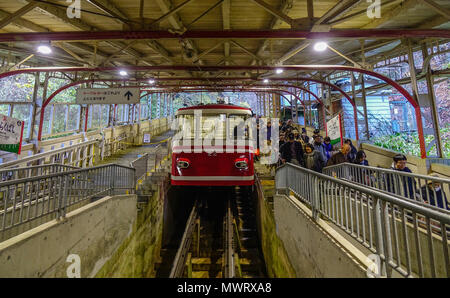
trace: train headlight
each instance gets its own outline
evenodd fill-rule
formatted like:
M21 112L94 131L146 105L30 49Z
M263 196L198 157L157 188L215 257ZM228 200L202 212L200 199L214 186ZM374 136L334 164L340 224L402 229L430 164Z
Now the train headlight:
M240 158L235 160L235 167L239 169L247 170L248 168L248 159L246 158Z
M190 165L190 160L185 158L179 158L176 163L177 167L181 169L185 169L189 167Z

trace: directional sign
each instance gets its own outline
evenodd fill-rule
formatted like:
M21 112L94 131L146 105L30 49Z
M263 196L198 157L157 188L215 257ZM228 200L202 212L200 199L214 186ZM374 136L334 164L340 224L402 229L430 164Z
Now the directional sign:
M4 115L0 115L0 150L15 153L20 154L21 150L22 141L23 135L24 122L14 118L9 117Z
M85 89L81 88L77 90L77 96L76 103L79 104L136 104L140 103L140 88L91 88Z

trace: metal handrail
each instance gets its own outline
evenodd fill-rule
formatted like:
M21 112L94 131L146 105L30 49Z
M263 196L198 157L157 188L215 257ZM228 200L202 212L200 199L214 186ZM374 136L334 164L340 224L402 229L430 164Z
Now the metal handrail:
M307 204L312 210L313 218L317 219L319 215L336 225L379 257L385 267L385 275L392 276L394 269L398 274L408 277L414 276L429 277L443 276L450 277L449 245L448 236L450 229L450 212L420 205L413 201L390 194L368 187L312 171L292 164L285 164L277 169L276 176L276 188L279 193L283 188L292 191L298 199Z
M47 165L42 165L25 167L5 169L0 170L0 177L1 181L12 180L34 176L42 175L47 172L53 173L62 172L70 170L80 169L73 166L57 164L45 164Z
M450 195L450 179L425 175L411 173L389 169L380 168L347 163L325 167L323 173L330 176L351 181L383 191L403 197L412 199L418 202L425 202L438 208L446 210L450 210L450 203L447 199ZM439 185L441 188L440 192L435 189L428 187L429 183Z
M31 177L8 181L0 182L0 241L6 237L3 232L8 231L39 218L44 218L48 220L55 218L65 217L67 211L69 207L82 207L79 203L106 195L129 194L135 193L135 169L119 165L110 164L90 168L78 169L58 173L54 173L35 177ZM27 224L26 228L32 228ZM11 233L7 236L11 237Z
M97 144L101 141L95 140L90 140L92 141L88 141L76 144L70 146L44 152L35 154L31 156L25 157L21 159L16 160L0 164L0 168L9 168L20 164L24 164L40 160L45 158L51 156L61 153L66 153L64 152L72 151L77 148L91 145L96 144Z

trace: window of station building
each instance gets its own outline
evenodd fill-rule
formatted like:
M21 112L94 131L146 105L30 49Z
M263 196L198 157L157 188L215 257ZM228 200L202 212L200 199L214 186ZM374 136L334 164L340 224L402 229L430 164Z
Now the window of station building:
M149 105L148 107L147 103L142 104L141 102L140 108L141 112L141 116L140 119L141 121L145 121L145 120L149 119Z
M107 127L109 122L109 117L111 105L101 105L101 127Z
M52 119L53 106L51 105L52 106L47 106L44 112L44 118L42 134L45 135L50 135L51 133L51 123Z
M68 115L68 119L67 130L70 131L75 131L79 129L80 121L80 106L78 105L70 105L69 108Z
M101 125L101 105L92 105L89 112L89 123L88 128L91 129L99 128Z
M13 109L13 113L12 113L11 117L24 121L23 139L24 138L25 139L29 138L30 132L30 120L32 116L32 105L30 104L16 104Z
M53 115L52 120L53 118L52 125L52 134L54 134L61 133L66 131L67 121L68 106L66 105L56 104L54 105L53 106Z
M21 74L14 76L8 77L0 80L0 101L5 102L30 102L33 100L33 96L35 80L35 76L30 74Z

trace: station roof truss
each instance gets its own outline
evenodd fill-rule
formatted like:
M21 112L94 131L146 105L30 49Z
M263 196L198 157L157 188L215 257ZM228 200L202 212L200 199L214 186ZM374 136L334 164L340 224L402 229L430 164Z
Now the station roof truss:
M265 77L276 76L273 70L235 68L215 69L210 66L276 66L325 64L332 65L345 65L368 69L372 69L375 64L393 55L405 53L406 39L415 47L420 49L422 42L431 45L447 42L450 38L450 2L443 0L393 0L381 1L380 15L372 19L368 10L374 12L367 1L355 0L159 0L152 1L138 0L82 0L79 17L68 14L68 10L75 14L70 2L53 0L20 0L14 1L0 0L0 55L2 72L29 67L65 67L100 69L112 69L133 66L156 67L129 72L129 76L139 79L145 78L182 77L221 78L241 76L250 77ZM326 78L332 71L291 69L282 75L302 75ZM118 72L106 71L79 71L76 77L120 78ZM51 45L54 52L50 55L36 53L36 47L42 43ZM327 51L317 53L312 45L319 41L326 41L329 46ZM166 66L159 70L157 66ZM175 66L192 66L183 68Z

